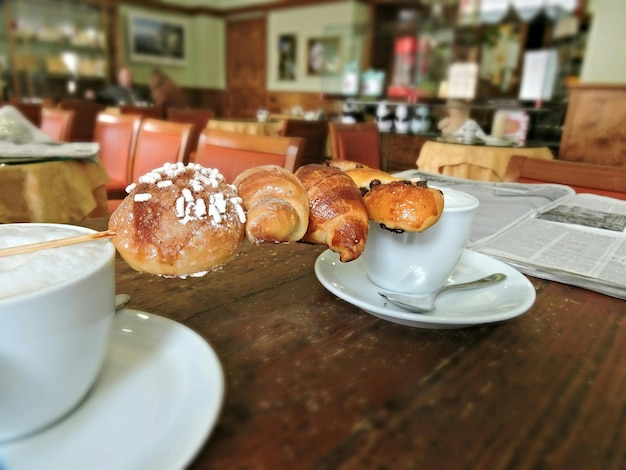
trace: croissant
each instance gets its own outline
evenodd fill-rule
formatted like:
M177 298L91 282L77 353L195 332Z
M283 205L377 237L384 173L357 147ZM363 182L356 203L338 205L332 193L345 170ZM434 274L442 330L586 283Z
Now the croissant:
M304 235L307 229L309 220L309 202L307 193L301 181L289 171L279 166L273 165L262 165L247 170L238 175L233 182L242 200L242 204L246 212L246 219L245 232L247 238L252 244L271 243L280 243L300 240Z
M310 208L310 213L308 230L302 240L310 243L326 245L333 251L339 253L341 262L352 261L360 256L364 249L369 229L369 216L359 189L351 178L339 169L319 164L310 164L299 167L294 174L302 181L308 193Z

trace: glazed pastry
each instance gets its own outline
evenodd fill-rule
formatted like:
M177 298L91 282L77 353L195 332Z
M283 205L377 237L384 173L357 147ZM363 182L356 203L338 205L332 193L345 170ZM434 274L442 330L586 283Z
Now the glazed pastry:
M440 219L444 206L444 196L440 190L428 187L426 182L394 181L384 184L373 184L370 189L363 197L371 220L382 225L386 228L393 231L420 232L430 227Z
M403 181L404 179L393 176L381 170L368 168L360 168L358 169L354 169L346 170L345 173L353 179L363 195L370 189L373 184L384 184L393 181Z
M233 183L243 201L243 206L246 211L246 219L245 231L247 239L254 244L273 242L275 243L297 241L301 239L306 232L309 221L309 202L307 192L300 180L291 172L279 166L273 165L263 165L246 170L235 178Z
M352 261L360 256L365 246L369 227L368 213L358 188L352 179L339 169L324 165L316 164L310 164L298 168L295 174L302 182L308 193L310 213L308 230L302 240L310 243L327 245L333 251L339 253L341 262Z
M245 216L242 201L233 185L227 184L218 170L204 168L191 162L187 167L179 163L166 165L140 177L139 183L127 187L129 194L110 217L109 228L116 233L112 240L120 254L132 268L142 272L172 277L199 276L222 265L236 256L244 236Z

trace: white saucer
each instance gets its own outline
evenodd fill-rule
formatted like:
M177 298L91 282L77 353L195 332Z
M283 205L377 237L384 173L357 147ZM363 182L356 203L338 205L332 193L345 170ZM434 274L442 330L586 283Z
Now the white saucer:
M184 325L162 317L133 310L117 311L113 327L110 347L99 379L82 404L63 420L43 431L28 437L0 446L0 469L11 470L45 468L82 470L91 468L124 469L180 469L189 464L206 440L216 422L224 397L224 376L218 357L204 339Z
M450 279L450 283L467 282L497 272L506 273L506 280L492 286L472 290L444 292L436 300L436 310L425 314L417 314L408 312L388 302L377 293L383 290L370 281L358 259L347 263L341 263L336 253L327 250L318 257L315 264L315 272L318 279L326 289L338 297L360 308L370 314L385 320L403 325L421 328L444 329L458 328L507 320L520 315L529 309L534 303L536 296L534 287L526 277L505 263L480 253L466 250Z

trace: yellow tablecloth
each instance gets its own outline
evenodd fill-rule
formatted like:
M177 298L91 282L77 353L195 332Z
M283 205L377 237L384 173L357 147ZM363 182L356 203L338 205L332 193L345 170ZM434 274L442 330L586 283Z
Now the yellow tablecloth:
M252 120L239 120L217 119L210 119L207 125L207 129L217 129L225 131L245 134L256 135L276 136L279 135L283 125L284 120L269 120L265 122L260 122Z
M0 223L31 222L66 223L93 217L108 216L107 197L105 185L109 178L103 167L97 162L85 160L64 160L0 166Z
M443 174L456 177L475 180L492 181L503 181L509 161L512 155L519 155L533 158L554 159L549 147L499 147L493 146L460 144L432 141L426 141L422 147L416 163L420 171Z

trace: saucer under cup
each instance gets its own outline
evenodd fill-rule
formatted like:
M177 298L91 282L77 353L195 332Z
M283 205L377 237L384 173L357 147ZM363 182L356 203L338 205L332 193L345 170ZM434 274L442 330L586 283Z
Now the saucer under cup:
M479 204L478 199L469 194L447 188L438 188L444 192L444 209L441 217L437 223L422 232L394 232L381 227L378 223L371 221L368 237L364 252L357 261L361 263L369 279L378 286L389 291L411 294L426 294L436 291L445 284L461 258L470 236L474 216Z

